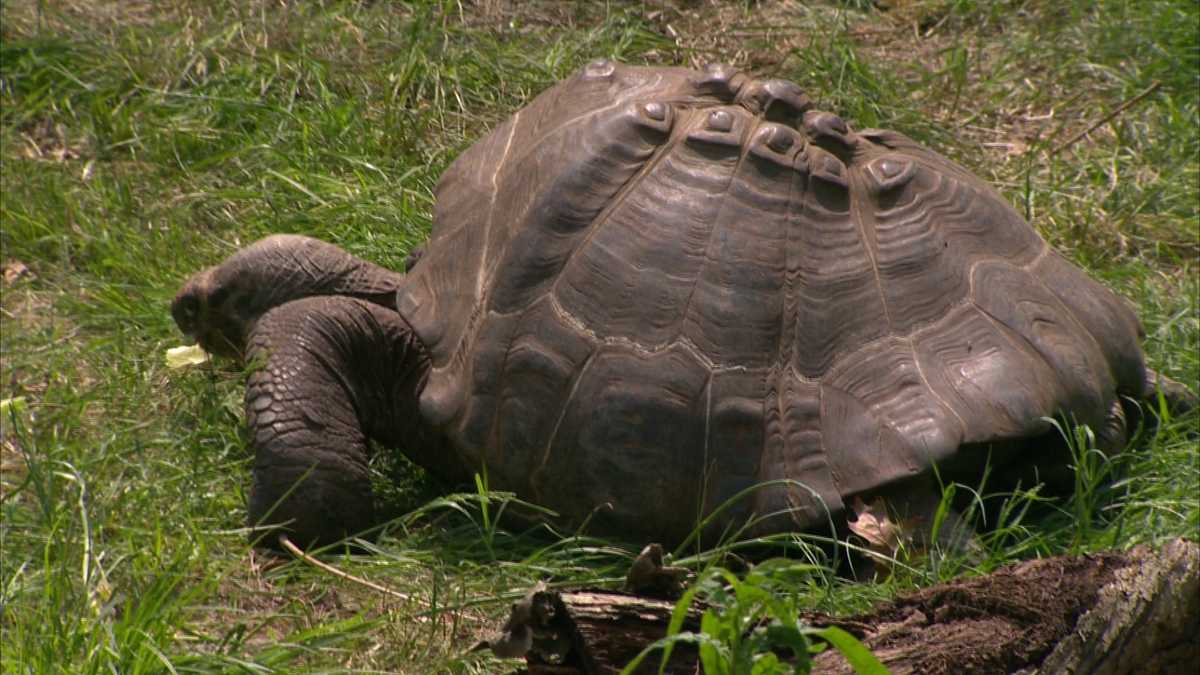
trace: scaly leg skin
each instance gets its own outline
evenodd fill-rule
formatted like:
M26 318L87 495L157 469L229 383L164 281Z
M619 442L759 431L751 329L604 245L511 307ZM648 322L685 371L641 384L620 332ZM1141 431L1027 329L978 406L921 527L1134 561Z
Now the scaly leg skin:
M392 445L417 438L416 393L423 384L429 363L409 327L397 313L373 303L345 297L329 296L294 300L268 311L251 331L247 350L252 371L246 391L246 412L255 458L249 509L250 525L271 526L259 542L274 547L281 532L301 547L333 543L377 524L368 470L368 439Z
M1175 414L1180 414L1200 407L1200 397L1184 384L1147 368L1145 381L1143 389L1143 398L1151 402L1153 409L1157 410L1157 393L1161 391L1166 402L1168 410Z
M1120 399L1114 399L1110 405L1109 411L1103 424L1100 428L1094 430L1096 447L1110 457L1124 450L1129 441L1129 430L1125 408Z

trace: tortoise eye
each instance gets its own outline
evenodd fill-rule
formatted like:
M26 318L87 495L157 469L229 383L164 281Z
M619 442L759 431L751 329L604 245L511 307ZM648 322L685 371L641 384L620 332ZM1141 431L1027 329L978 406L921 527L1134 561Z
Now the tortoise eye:
M172 315L180 329L187 333L193 330L200 310L200 302L194 292L186 292L177 297L172 306Z
M223 285L212 292L208 299L210 308L214 308L221 307L225 302L227 300L230 293L230 287L226 285Z
M193 295L188 295L181 299L180 308L182 315L188 318L193 318L198 314L199 302L197 298Z

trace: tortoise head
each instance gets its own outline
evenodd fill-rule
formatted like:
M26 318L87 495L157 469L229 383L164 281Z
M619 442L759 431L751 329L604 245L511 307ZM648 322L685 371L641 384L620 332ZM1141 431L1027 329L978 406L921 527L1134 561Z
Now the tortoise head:
M245 339L253 322L270 304L270 290L252 282L253 274L238 274L238 268L244 267L238 260L232 259L224 264L197 273L184 284L172 303L171 312L177 326L189 339L194 340L207 352L229 357L241 357Z
M325 295L340 295L360 298L393 309L401 275L356 258L335 246L312 238L295 235L272 235L237 252L220 264L197 273L185 283L172 302L171 313L179 329L210 353L237 358L243 356L246 339L257 320L272 308L300 298Z

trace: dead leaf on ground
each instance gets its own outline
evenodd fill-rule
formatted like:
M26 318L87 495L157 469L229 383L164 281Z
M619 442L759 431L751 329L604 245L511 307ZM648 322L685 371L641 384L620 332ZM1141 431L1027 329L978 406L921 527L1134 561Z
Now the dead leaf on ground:
M1029 144L1019 138L1004 142L986 142L982 144L985 147L1003 150L1005 162L1010 158L1024 155L1029 149Z
M80 158L82 149L82 143L72 142L68 137L66 126L60 123L54 123L48 117L25 126L21 134L25 144L21 152L26 159L60 162Z
M882 558L876 562L886 565L887 560L896 558L913 549L913 537L917 524L917 519L897 520L892 518L882 497L877 497L868 504L863 501L861 497L856 496L852 507L857 516L856 520L847 524L851 532L865 541L866 549Z
M29 267L21 261L13 259L5 262L3 265L3 280L5 285L11 285L22 278L33 278L33 274Z

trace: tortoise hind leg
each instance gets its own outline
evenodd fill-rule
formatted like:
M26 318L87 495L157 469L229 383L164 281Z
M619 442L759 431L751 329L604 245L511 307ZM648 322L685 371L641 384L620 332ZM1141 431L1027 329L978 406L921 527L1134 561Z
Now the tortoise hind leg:
M1124 403L1118 398L1112 401L1104 421L1095 431L1095 447L1111 457L1123 450L1129 442L1130 431L1129 420Z
M1184 384L1147 368L1142 394L1142 398L1151 401L1157 401L1157 393L1161 391L1167 405L1168 410L1177 415L1200 407L1200 397Z
M323 545L338 541L374 525L376 516L368 469L369 438L392 444L405 436L416 417L405 412L415 409L415 393L409 406L403 398L424 379L423 358L414 354L411 330L396 312L368 302L344 297L328 296L294 300L268 311L256 325L250 336L248 349L252 371L245 396L247 417L255 457L249 509L250 525L271 526L260 540L265 546L277 545L276 535L285 533L300 546Z

